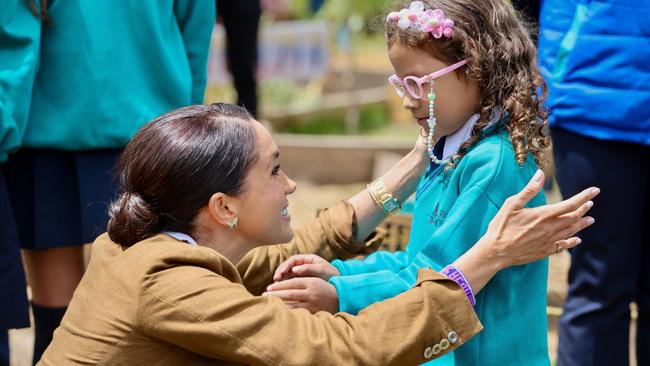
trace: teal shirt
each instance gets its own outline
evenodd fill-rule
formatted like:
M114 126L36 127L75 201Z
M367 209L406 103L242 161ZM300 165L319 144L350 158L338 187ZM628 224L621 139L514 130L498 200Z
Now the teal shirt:
M411 288L415 284L418 268L430 268L438 270L451 263L476 243L487 230L487 226L507 198L521 190L537 170L531 155L523 166L518 165L506 130L501 131L482 139L460 162L457 167L445 174L443 166L430 169L422 178L417 188L410 242L405 252L377 252L363 260L333 261L342 275L329 279L338 291L340 310L354 314L371 304L397 295ZM498 273L478 294L475 310L485 329L456 351L429 363L433 365L472 365L481 366L548 365L547 339L546 297L548 266L547 259L530 264L509 268ZM545 204L545 196L541 193L530 202L530 207Z
M202 103L207 75L207 59L215 16L215 2L207 0L144 0L140 1L76 0L48 0L48 9L52 24L42 23L29 11L26 0L3 0L0 7L0 161L21 145L25 147L76 150L122 147L144 123L165 112L185 105Z

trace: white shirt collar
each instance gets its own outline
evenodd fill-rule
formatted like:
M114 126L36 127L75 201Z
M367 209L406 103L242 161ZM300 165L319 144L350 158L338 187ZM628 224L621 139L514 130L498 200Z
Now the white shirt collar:
M170 236L176 239L187 243L193 246L197 246L198 244L192 237L184 233L179 232L167 231L163 231L162 233Z
M444 143L442 160L447 159L457 152L461 145L468 140L471 136L472 131L480 116L481 115L477 113L472 115L469 119L463 126L453 133L447 136ZM492 112L491 121L485 128L491 127L502 118L501 108L495 107Z

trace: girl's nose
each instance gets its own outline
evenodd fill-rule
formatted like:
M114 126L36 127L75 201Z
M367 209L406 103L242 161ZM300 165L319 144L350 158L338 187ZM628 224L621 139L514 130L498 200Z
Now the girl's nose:
M419 101L416 99L414 99L407 94L406 93L402 99L402 103L403 107L404 108L408 110L414 110L418 108L419 108Z

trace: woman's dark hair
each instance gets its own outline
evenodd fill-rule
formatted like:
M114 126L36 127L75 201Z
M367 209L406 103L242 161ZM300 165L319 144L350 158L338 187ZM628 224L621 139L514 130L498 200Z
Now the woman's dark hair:
M139 130L125 148L117 167L121 195L109 207L108 233L112 241L124 246L129 246L165 230L189 233L193 230L195 218L199 210L207 204L211 196L217 192L233 195L241 193L244 187L244 178L257 157L255 137L251 115L243 108L234 105L219 103L210 105L194 105L174 110L151 121Z

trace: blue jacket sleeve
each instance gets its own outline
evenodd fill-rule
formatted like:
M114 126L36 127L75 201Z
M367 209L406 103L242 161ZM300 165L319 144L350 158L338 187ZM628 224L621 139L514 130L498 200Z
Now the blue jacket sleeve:
M193 0L176 0L174 6L174 12L183 38L188 59L191 70L193 82L192 89L192 104L202 104L204 101L204 96L207 79L207 64L212 32L214 25L216 14L216 10L215 1Z
M19 147L25 130L28 117L31 99L32 89L39 62L39 49L41 29L41 21L33 15L24 1L18 0L3 0L0 4L0 156L0 162L5 161L8 155Z

